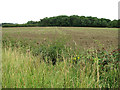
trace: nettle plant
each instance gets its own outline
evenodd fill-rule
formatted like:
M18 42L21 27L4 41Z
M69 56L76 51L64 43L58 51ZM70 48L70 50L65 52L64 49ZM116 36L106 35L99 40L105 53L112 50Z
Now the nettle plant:
M65 42L61 40L57 40L52 43L45 44L41 44L40 47L35 50L34 51L34 55L41 55L43 60L47 63L53 62L51 63L54 65L55 65L58 59L58 61L63 61L63 53L67 52L66 51L65 46Z
M97 62L95 61L98 60L98 64L101 70L107 71L110 70L111 67L113 66L115 69L119 64L119 51L120 50L116 49L109 53L107 51L103 46L102 49L98 49L90 51L89 49L87 52L89 55L87 58L88 60L93 62L93 63Z

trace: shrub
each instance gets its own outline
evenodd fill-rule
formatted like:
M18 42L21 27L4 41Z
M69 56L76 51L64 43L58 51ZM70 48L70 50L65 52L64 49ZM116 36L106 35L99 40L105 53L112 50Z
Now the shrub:
M37 48L33 51L33 55L37 56L38 55L42 55L43 60L48 63L51 61L52 61L52 64L55 65L58 58L60 58L58 59L62 61L63 60L62 55L63 51L65 54L66 50L64 45L66 45L63 43L66 43L59 39L57 40L52 43L45 44L41 44L39 48ZM45 59L47 56L47 62Z

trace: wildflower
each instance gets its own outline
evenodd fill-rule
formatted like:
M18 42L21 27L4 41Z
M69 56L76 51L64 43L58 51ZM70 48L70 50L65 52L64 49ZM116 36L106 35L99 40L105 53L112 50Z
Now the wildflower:
M76 60L76 56L75 58L72 60Z
M78 59L80 58L79 56Z

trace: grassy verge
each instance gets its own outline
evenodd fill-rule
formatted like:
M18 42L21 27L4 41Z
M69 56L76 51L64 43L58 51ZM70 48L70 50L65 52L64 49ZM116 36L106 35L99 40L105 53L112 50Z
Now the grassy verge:
M22 52L19 52L17 48L12 49L10 48L5 49L4 47L2 55L4 57L2 58L3 78L2 82L3 88L103 88L101 87L108 88L118 88L119 86L119 62L116 63L116 65L114 61L118 58L116 58L112 55L113 56L112 61L105 65L99 63L103 60L101 59L100 59L97 53L94 53L95 57L92 57L92 56L93 55L89 53L90 56L86 55L80 56L81 55L74 56L76 57L65 58L63 54L63 60L62 62L58 62L57 64L53 66L51 61L49 64L46 63L42 60L40 60L40 55L39 58L35 57L30 53L23 54ZM72 63L75 61L74 60L78 60L77 65L76 63ZM104 57L106 58L106 60L110 58Z

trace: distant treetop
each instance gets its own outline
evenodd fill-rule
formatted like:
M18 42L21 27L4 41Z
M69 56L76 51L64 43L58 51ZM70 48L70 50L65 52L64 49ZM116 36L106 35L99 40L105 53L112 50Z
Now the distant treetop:
M74 15L69 16L65 15L61 15L57 16L51 17L46 17L42 19L39 20L41 21L28 21L28 22L24 24L20 24L6 23L2 23L2 26L5 27L28 27L33 26L31 27L38 26L58 26L73 27L114 27L118 28L119 26L119 22L120 20L115 20L111 21L110 19L100 18L88 16L89 17Z

